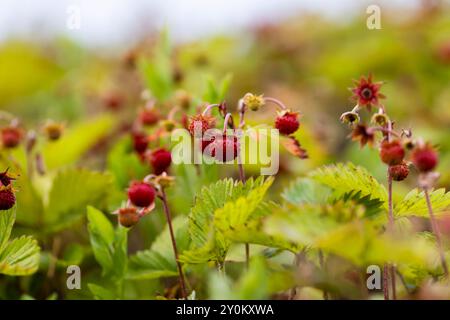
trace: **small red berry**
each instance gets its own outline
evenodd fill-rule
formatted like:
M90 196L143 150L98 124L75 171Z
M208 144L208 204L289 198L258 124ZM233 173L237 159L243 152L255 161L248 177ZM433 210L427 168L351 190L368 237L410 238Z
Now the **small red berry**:
M170 151L167 150L163 148L159 148L151 152L149 159L150 163L153 168L155 174L158 175L163 174L161 173L166 172L170 165L172 160Z
M2 143L5 148L13 148L17 147L20 143L22 139L23 135L22 131L20 128L12 126L8 126L10 127L6 127L1 130L1 137Z
M284 111L276 118L275 123L275 128L278 129L281 134L285 135L289 135L293 133L298 130L300 124L298 120L298 113L289 111Z
M216 137L212 142L208 141L203 141L202 146L206 152L206 154L212 157L221 162L227 162L233 160L237 157L238 153L238 141L236 136L223 135L222 137Z
M9 187L1 187L0 190L0 210L8 210L10 209L15 205L16 199L11 187L12 186L7 186Z
M389 165L396 165L401 163L402 162L405 155L405 151L400 141L396 140L394 140L390 142L388 141L383 141L381 144L380 153L380 157L383 162Z
M199 114L190 118L190 120L188 128L189 131L192 136L197 136L202 135L209 129L213 128L215 125L215 118L211 116Z
M433 170L437 166L438 162L438 156L436 151L429 145L427 144L423 146L418 146L412 151L411 158L412 161L419 171L424 172L428 172Z
M389 173L394 181L401 181L405 179L406 179L409 174L409 168L407 164L403 162L402 163L397 165L393 165L389 167Z
M105 107L110 110L115 111L121 108L121 107L124 103L124 97L117 91L111 91L106 93L105 93L103 97L102 96L102 101Z
M125 227L129 228L135 225L139 222L140 216L136 208L132 207L125 207L127 208L123 208L119 209L119 215L118 219L120 224Z
M139 120L142 124L146 126L150 126L154 125L159 121L160 117L158 112L153 108L145 108L141 110L139 114Z
M133 149L139 154L141 154L145 152L147 148L149 143L148 138L146 134L141 132L134 132L132 133L133 145Z
M151 205L154 201L156 192L154 188L150 185L146 183L140 182L132 183L128 190L128 197L132 204L139 207L147 207Z

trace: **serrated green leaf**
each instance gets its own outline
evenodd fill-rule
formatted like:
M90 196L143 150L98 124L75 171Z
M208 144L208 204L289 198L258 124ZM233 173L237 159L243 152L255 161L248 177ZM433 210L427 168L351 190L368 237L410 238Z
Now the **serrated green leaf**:
M402 201L395 205L394 214L399 217L406 216L420 216L429 217L427 204L423 193L418 189L414 189L408 193ZM434 214L439 214L450 209L450 192L446 192L445 189L441 188L433 191L429 193Z
M168 226L167 226L155 240L150 249L137 252L136 254L130 257L130 263L127 277L133 279L151 279L165 277L176 276L178 273ZM172 221L178 251L181 252L185 250L189 247L189 237L187 229L187 218L183 216L177 216Z
M340 164L325 166L316 170L310 174L311 178L320 183L331 188L336 197L343 197L349 194L358 194L362 197L369 196L371 200L376 199L383 203L383 207L387 208L387 193L385 187L378 182L366 169L360 166L356 166L352 163Z
M104 275L111 273L114 268L114 261L113 256L114 252L113 248L114 238L114 229L112 225L102 212L90 206L87 208L88 228L90 237L90 241L95 258L102 267Z
M97 206L104 202L113 184L113 180L111 175L98 172L89 171L84 169L68 169L60 171L54 179L49 196L49 202L45 212L44 220L48 226L48 230L52 232L59 230L76 221L83 217L87 205Z
M40 249L36 240L28 236L22 236L11 241L3 248L0 254L0 273L12 276L24 276L32 274L37 271L39 264L39 255Z
M242 182L235 182L230 179L225 179L202 189L189 215L189 229L193 246L191 250L185 252L180 256L180 260L190 263L206 262L212 260L223 262L227 250L228 244L223 237L219 231L218 233L214 225L214 218L216 210L223 208L226 203L235 201L239 198L248 194L253 190L263 186L265 181L261 176L255 180L250 178L244 185Z
M331 193L331 191L329 188L325 186L320 184L313 180L308 178L300 178L295 181L282 193L282 197L287 201L292 204L327 204Z
M0 211L0 253L6 244L11 234L11 232L15 219L15 214L16 208L14 207L9 210L4 211Z

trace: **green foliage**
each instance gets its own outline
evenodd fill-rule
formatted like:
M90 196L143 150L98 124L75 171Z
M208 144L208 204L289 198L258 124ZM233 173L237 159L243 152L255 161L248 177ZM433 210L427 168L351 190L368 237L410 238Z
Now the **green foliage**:
M15 218L15 208L0 212L0 274L3 274L13 276L25 276L30 275L37 271L39 264L39 255L40 249L36 241L31 236L24 236L8 241L10 237Z
M353 165L352 163L348 163L344 164L340 163L339 164L326 166L316 170L310 174L311 178L320 183L331 188L333 190L335 197L343 197L349 194L357 194L361 197L369 196L370 199L374 200L378 200L383 203L383 207L387 208L387 193L385 187L378 182L367 170L362 167Z
M402 201L396 204L394 210L394 214L399 217L406 216L412 216L410 215L418 216L429 217L427 204L424 195L424 193L419 191L418 189L414 189L407 194ZM447 211L450 207L450 192L445 192L445 189L438 189L430 192L430 198L434 214L439 214Z
M299 204L323 204L328 203L331 194L331 190L327 187L323 185L319 184L313 180L306 178L299 178L291 183L289 187L284 191L282 195L285 200L290 203L294 205Z
M134 255L130 257L130 263L127 277L131 279L153 279L163 277L169 277L178 275L176 262L174 257L170 235L168 226L167 226L155 240L150 249L138 252ZM179 216L172 220L178 252L188 249L190 241L187 229L187 217Z
M222 79L218 85L216 85L212 77L208 77L206 84L207 88L203 96L203 100L212 103L219 103L223 102L231 84L233 76L231 73L227 73Z
M229 217L232 224L249 216L261 202L262 198L258 193L263 195L272 182L272 179L265 180L261 177L255 180L250 178L244 185L242 182L235 182L231 179L225 179L202 189L196 200L194 205L189 215L189 231L191 236L193 248L182 255L179 259L189 263L200 263L213 260L222 263L225 259L229 244L220 231L216 227L215 218L217 211L221 216L226 212L218 210L226 207L231 210L233 208L231 215L220 219L224 223ZM252 198L251 203L248 207L244 200L247 196ZM241 208L245 211L239 214L237 207Z
M127 269L127 229L119 225L115 231L110 222L101 211L100 211L90 206L87 209L88 227L91 244L95 258L101 266L103 271L103 276L110 277L117 279L123 279L124 276Z
M45 143L42 152L46 167L50 169L58 168L66 165L70 165L79 160L82 155L83 155L92 148L103 138L109 134L114 126L116 121L117 120L110 115L106 114L75 125L65 132L63 136L57 141Z
M59 172L54 179L52 185L48 198L48 204L45 210L44 221L47 226L48 230L53 232L61 229L83 217L87 205L97 206L104 204L112 188L113 182L111 175L82 169L67 169Z

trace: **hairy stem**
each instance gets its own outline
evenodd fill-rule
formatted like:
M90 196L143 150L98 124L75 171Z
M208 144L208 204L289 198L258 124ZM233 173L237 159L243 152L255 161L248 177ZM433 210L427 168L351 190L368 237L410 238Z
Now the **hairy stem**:
M169 228L170 235L173 249L179 275L179 280L182 292L182 295L185 300L187 298L185 282L184 276L181 264L179 261L178 256L178 252L172 224L171 216L164 187L162 187L161 190L162 200L167 221Z
M326 272L326 267L322 250L319 250L318 255L319 255L319 259L320 267L322 268L323 272ZM327 291L325 290L323 290L323 296L324 300L329 300L329 296Z
M383 290L384 298L385 300L389 300L389 279L388 264L384 264L383 271Z
M430 216L430 220L433 232L435 236L440 257L440 258L444 272L445 277L448 277L448 267L446 262L444 250L443 249L441 237L439 228L436 221L435 217L433 213L431 202L428 190L427 188L424 188L424 193L427 204L429 216Z
M270 97L264 97L264 100L267 102L271 102L279 106L282 110L286 110L287 108L280 100Z
M388 219L389 221L388 226L389 232L394 233L394 227L395 221L394 223L393 204L393 180L388 167ZM394 301L396 298L396 286L395 267L392 263L391 265L387 265L387 272L388 274L390 270L391 275L392 297Z

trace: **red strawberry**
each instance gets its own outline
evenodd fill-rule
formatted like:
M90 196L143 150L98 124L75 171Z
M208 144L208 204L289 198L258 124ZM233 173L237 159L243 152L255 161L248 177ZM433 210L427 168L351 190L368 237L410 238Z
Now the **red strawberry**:
M384 141L382 142L380 150L380 157L383 162L389 165L396 165L401 164L405 155L405 151L400 141L396 140L390 141L392 142Z
M135 132L133 133L132 134L133 144L133 148L137 153L141 154L145 152L148 146L149 140L148 142L148 138L146 134L141 132Z
M16 127L10 126L11 127L6 127L1 130L1 139L4 147L7 148L12 148L17 147L20 143L22 139L23 135L22 130Z
M405 179L406 179L409 174L409 168L407 164L403 162L402 163L397 165L393 165L389 167L389 173L394 181L401 181Z
M147 126L151 126L155 124L159 121L159 115L157 111L153 108L145 108L141 110L139 114L139 120L143 125Z
M7 187L1 187L0 190L0 210L8 210L12 208L15 204L16 200L15 196L12 190L11 186Z
M233 160L237 157L238 153L238 141L236 136L230 136L224 135L215 138L212 142L207 141L203 141L203 145L206 150L207 155L213 157L217 160L221 162L227 162ZM208 148L205 147L208 146Z
M428 172L433 170L437 166L438 162L438 157L437 153L433 148L433 147L428 144L421 146L417 146L413 151L411 155L411 159L413 163L419 171L424 172Z
M140 216L136 208L132 207L125 207L127 208L123 208L119 209L119 215L118 219L120 224L125 227L129 228L133 226L139 222Z
M154 201L156 192L154 188L150 185L146 183L140 182L133 182L128 190L128 197L132 204L139 207L147 207L151 205Z
M172 160L170 151L167 150L163 148L159 148L151 152L149 159L150 163L153 168L155 175L159 175L164 172L168 169L170 165Z
M213 128L215 125L215 118L211 116L199 114L194 116L190 118L190 120L188 128L189 131L192 136L197 136L202 135L209 129Z
M281 134L285 135L289 135L297 131L300 125L298 118L298 113L289 111L287 110L283 110L278 116L275 121L275 128L278 129Z

